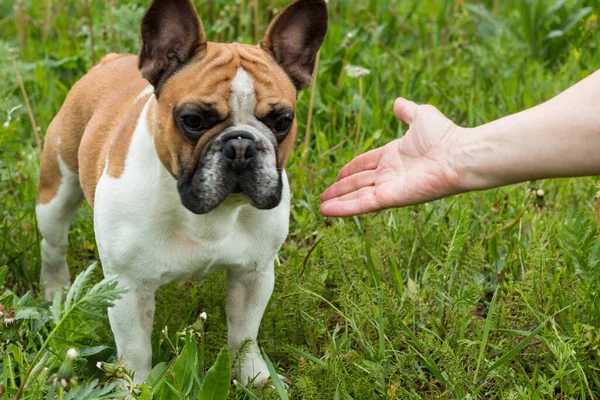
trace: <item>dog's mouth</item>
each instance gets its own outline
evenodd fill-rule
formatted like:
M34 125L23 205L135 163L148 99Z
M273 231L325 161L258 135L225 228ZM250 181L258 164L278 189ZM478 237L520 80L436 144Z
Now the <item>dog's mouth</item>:
M226 169L208 170L199 168L191 180L184 182L178 182L178 189L183 207L196 214L205 214L216 208L230 197L238 203L240 199L245 199L243 203L251 205L256 208L265 210L277 207L281 200L283 186L281 176L275 171L276 177L265 177L262 172L250 171L240 174Z
M236 183L231 193L232 194L238 195L239 194L243 194L243 190L241 186L238 181L238 183Z

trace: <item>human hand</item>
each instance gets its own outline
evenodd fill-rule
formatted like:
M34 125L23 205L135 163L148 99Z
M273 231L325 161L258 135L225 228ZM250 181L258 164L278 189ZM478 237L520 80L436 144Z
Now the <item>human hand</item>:
M370 151L355 158L340 171L336 183L329 187L321 196L321 213L326 216L339 217L358 215L388 208L405 206L423 203L444 197L459 192L458 175L453 163L458 140L464 128L459 127L431 105L418 105L411 101L399 97L394 104L394 112L399 119L411 126L402 139L395 140L382 147Z

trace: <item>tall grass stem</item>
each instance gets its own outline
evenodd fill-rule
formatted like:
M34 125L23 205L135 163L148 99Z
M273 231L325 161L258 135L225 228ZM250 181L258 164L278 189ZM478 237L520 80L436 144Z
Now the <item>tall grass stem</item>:
M308 115L306 125L306 129L305 133L302 157L303 164L305 165L308 154L309 148L312 119L314 106L314 101L316 90L318 78L319 63L320 59L320 53L317 53L314 70L313 81L312 80L310 99L308 110Z
M37 123L35 119L28 95L26 90L20 73L18 67L13 49L9 49L9 52L16 77L20 87L26 106L32 127L37 148L40 152L42 149L41 141L39 137L39 129Z

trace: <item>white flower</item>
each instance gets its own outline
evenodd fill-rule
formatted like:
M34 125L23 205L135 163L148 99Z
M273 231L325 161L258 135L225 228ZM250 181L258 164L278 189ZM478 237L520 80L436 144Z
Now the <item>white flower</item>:
M99 369L103 369L104 363L101 361L100 361L96 363L96 367Z
M204 321L208 320L207 319L207 315L206 312L202 312L200 315L200 318Z
M9 122L7 121L5 122L4 122L3 126L4 128L8 128L9 126Z
M536 191L536 193L538 197L544 197L545 193L544 190L540 189Z
M73 348L70 348L67 352L66 356L67 356L68 359L73 360L77 359L79 356L79 354L77 350Z
M372 72L370 70L359 66L351 65L347 65L345 68L347 75L354 78L360 78L364 76L368 75Z

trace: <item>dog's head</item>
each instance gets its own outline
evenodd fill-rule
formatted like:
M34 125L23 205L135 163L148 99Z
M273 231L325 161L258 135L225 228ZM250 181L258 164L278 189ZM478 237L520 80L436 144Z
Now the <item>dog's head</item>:
M139 67L142 74L154 87L158 102L158 110L152 129L158 156L168 171L175 177L183 205L192 212L202 214L211 211L232 194L245 196L258 209L269 209L278 206L282 193L282 170L294 143L297 129L295 113L297 91L310 84L317 54L327 32L328 14L325 0L297 0L285 8L271 23L264 38L258 46L212 43L206 41L200 19L190 0L153 0L141 24L142 45L139 57Z

